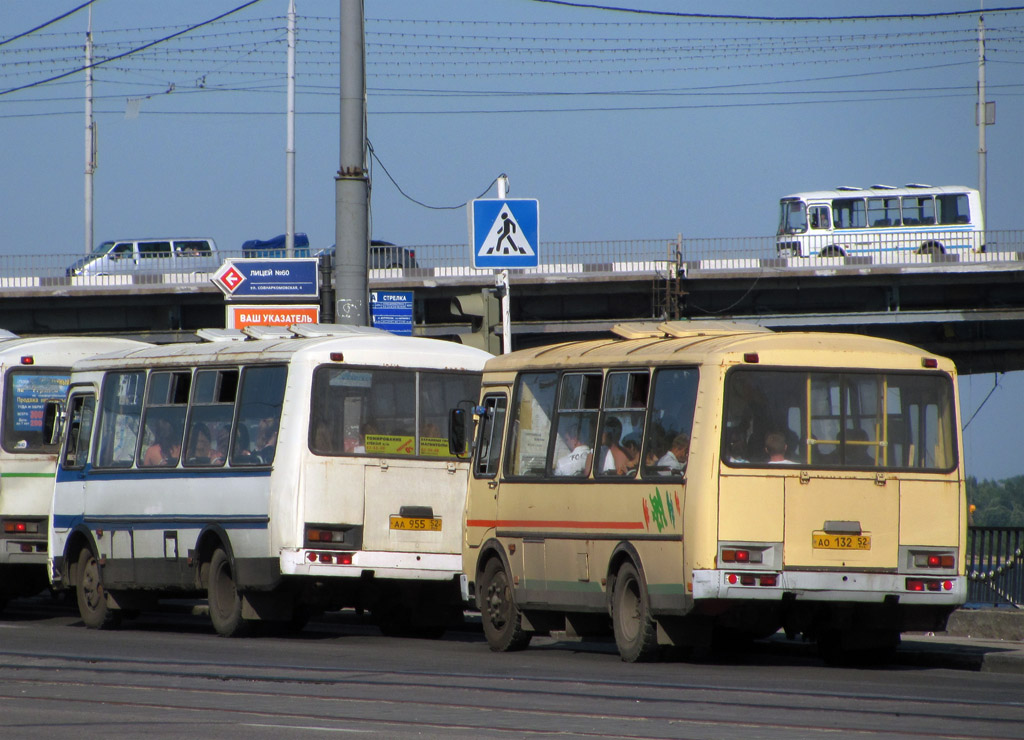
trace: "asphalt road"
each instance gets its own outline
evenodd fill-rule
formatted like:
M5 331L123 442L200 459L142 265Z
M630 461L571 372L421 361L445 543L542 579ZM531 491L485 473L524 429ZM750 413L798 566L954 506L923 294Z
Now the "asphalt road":
M769 642L735 655L698 662L673 661L643 665L622 664L612 643L573 643L537 638L524 653L492 654L474 624L437 641L387 638L351 613L316 621L298 636L216 637L207 619L180 602L160 614L144 614L114 632L87 630L71 609L40 599L12 604L0 619L0 737L133 738L307 738L349 736L404 738L731 738L1024 738L1024 676L900 665L869 669L828 668L806 647Z

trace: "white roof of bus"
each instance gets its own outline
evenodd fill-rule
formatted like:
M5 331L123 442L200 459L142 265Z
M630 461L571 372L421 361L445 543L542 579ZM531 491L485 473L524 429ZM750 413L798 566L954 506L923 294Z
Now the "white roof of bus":
M906 195L937 194L946 194L976 192L973 188L955 185L941 186L894 187L886 186L882 187L874 186L866 188L845 188L830 190L806 191L783 196L782 200L796 199L807 200L824 200L847 197L887 197Z
M622 324L613 329L621 338L576 341L516 351L490 360L486 368L487 372L518 370L525 368L550 369L568 367L587 368L671 364L721 364L742 363L746 353L757 353L757 363L762 366L861 368L904 370L921 370L924 358L935 358L940 369L955 373L953 361L906 343L861 335L820 332L776 332L754 325L702 326L702 322L672 321L657 325L653 322Z
M20 364L22 357L32 356L34 365L40 366L53 365L69 365L85 357L152 346L146 343L130 339L103 337L71 336L46 336L27 338L23 337L0 340L0 364Z
M331 353L342 353L346 364L461 370L480 370L492 356L485 351L443 340L401 336L381 332L306 338L274 338L156 345L90 358L75 365L75 371L115 368L154 366L181 367L196 363L229 365L252 362L281 362L304 356L327 361Z

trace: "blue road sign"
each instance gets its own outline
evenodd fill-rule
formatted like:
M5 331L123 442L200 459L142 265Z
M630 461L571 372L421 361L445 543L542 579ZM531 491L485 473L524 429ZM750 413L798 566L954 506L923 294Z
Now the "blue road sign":
M314 258L296 258L292 259L240 259L226 260L224 264L211 279L229 298L242 298L289 299L318 297L318 260Z
M413 332L413 291L370 291L371 326L400 335L411 336Z
M503 269L537 267L539 263L539 202L535 199L478 199L472 201L470 213L470 233L473 267Z

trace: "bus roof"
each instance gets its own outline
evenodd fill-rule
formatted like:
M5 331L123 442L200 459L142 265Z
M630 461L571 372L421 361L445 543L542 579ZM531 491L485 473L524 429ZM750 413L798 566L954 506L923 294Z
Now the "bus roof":
M958 185L936 186L910 184L902 187L897 187L881 185L874 185L867 188L858 188L846 186L831 190L823 190L800 192L784 196L780 200L827 200L835 198L868 197L890 197L906 195L971 193L978 192L972 188Z
M90 356L151 346L146 343L130 339L102 337L68 336L45 336L41 337L21 337L0 339L0 364L53 365L69 365L85 356ZM32 356L32 363L22 363L21 358Z
M269 363L289 361L294 358L309 357L327 360L332 353L340 353L344 357L336 362L348 364L459 370L480 370L492 355L482 350L442 340L399 336L381 331L309 337L293 337L155 345L89 358L75 365L75 371L156 366L178 367L196 364L233 364L259 362Z
M521 350L489 360L486 367L487 372L513 371L525 368L602 367L671 364L705 364L718 365L756 362L761 365L797 367L868 367L889 370L919 370L925 367L924 359L934 359L939 369L955 374L953 361L911 345L891 340L860 335L822 332L773 332L758 326L719 322L673 321L659 324L652 322L621 324L614 328L615 338L575 341ZM749 354L757 354L757 360L750 361Z

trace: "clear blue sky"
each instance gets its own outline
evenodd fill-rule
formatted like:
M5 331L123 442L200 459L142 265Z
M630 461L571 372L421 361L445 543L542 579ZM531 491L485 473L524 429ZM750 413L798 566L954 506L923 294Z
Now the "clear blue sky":
M801 190L914 182L978 186L976 16L830 21L709 20L605 11L524 0L366 0L368 134L380 163L373 161L372 236L402 244L462 244L468 239L465 209L428 209L403 196L383 172L381 162L410 197L432 206L457 206L481 194L499 172L509 173L512 197L535 197L541 201L541 241L771 235L775 231L779 196ZM97 68L95 86L99 165L95 178L95 236L212 235L224 249L285 231L285 0L263 0L218 21ZM83 251L84 73L5 93L81 67L87 11L81 10L46 28L0 45L0 191L1 255ZM297 226L318 248L334 241L334 174L338 166L338 1L298 0L299 28L297 84ZM987 128L989 226L995 230L1024 228L1012 199L1024 167L1023 11L986 14L988 99L997 103L997 125ZM966 379L961 386L965 422L988 395L965 434L968 473L993 479L1024 473L1013 429L1024 413L1024 381L1015 373L996 380L990 375ZM122 54L244 5L244 0L178 0L172 3L96 0L92 6L97 59ZM977 10L965 1L772 2L637 0L630 8L701 13L816 17ZM0 4L0 43L75 8L82 0L3 0Z

